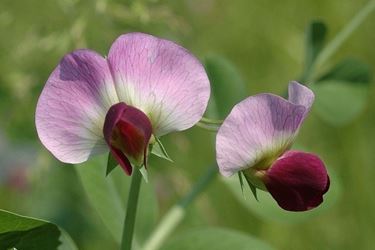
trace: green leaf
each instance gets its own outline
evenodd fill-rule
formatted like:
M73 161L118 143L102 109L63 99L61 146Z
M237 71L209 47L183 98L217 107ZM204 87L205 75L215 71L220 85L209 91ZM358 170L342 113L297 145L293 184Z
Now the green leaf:
M49 222L42 220L15 214L4 210L0 210L0 249L9 249L13 248L21 250L57 249L58 250L76 250L77 248L74 243L65 231L64 231L57 226Z
M113 156L111 152L109 152L108 156L107 165L106 172L106 176L108 176L112 171L114 169L118 166L118 162L116 160Z
M316 20L311 22L308 26L306 30L306 42L305 40L306 46L306 53L305 70L309 70L311 66L322 49L324 45L325 39L327 32L327 28L325 24L321 21Z
M208 117L213 118L222 119L226 117L229 113L235 104L242 100L247 96L246 91L245 84L239 73L234 65L230 62L222 57L213 55L208 57L204 60L206 69L211 85L211 96L207 111Z
M125 210L130 184L131 178L125 174L122 168L115 168L109 176L105 177L107 157L103 154L75 167L79 176L87 196L92 206L97 212L104 224L112 234L115 239L119 244L121 240L123 224L125 216ZM156 222L158 211L157 201L151 184L142 183L140 193L138 210L135 232L135 248L138 244L142 240L149 234Z
M151 153L159 157L169 161L172 162L174 162L173 161L168 154L162 143L159 138L158 138L155 136L156 143L153 144L151 148Z
M241 250L247 250L251 249L262 250L269 250L274 249L266 243L247 234L233 230L228 229L216 228L206 228L204 229L198 229L189 231L179 235L174 238L165 244L166 245L160 249L165 250L207 250L211 249L216 250L226 250L230 249Z
M334 126L342 126L356 119L364 109L368 98L368 87L363 84L354 84L349 82L335 80L323 81L309 85L315 94L315 100L313 110L325 121Z
M341 185L340 181L334 171L329 169L331 184L329 191L324 196L324 200L322 204L318 207L312 210L299 213L286 211L279 207L276 202L269 193L261 190L257 193L258 195L259 202L256 202L252 199L245 199L241 191L238 187L237 178L224 178L222 179L237 200L241 204L252 213L260 218L260 219L272 222L277 222L281 223L290 224L300 223L320 214L326 211L336 203L341 194Z
M105 177L105 169L102 169L107 165L106 157L98 156L76 167L77 172L91 204L96 210L106 226L118 242L121 240L123 223L124 213L124 209L115 187L115 185L111 176ZM112 174L116 174L114 170ZM115 170L120 170L120 167Z
M367 93L371 79L371 74L370 67L366 64L354 59L345 59L324 75L315 83L310 86L315 93L316 97L315 105L314 109L322 119L332 125L339 126L345 125L355 119L363 110L368 99L368 95Z
M369 84L371 81L371 71L369 65L366 64L358 60L351 58L349 58L344 60L339 63L331 70L317 80L317 84L321 84L318 82L330 81L332 80L350 82L350 83Z

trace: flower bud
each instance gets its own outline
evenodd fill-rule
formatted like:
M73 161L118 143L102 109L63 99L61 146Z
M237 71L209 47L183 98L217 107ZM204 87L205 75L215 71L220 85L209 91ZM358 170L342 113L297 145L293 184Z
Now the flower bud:
M283 209L290 211L305 211L316 207L322 203L324 194L328 191L330 183L326 169L323 162L316 155L298 151L288 151L280 157L266 170L262 169L258 170L250 169L244 171L246 178L257 187L261 189L267 188L266 189Z
M124 103L119 103L112 106L107 113L103 131L105 139L114 157L126 172L130 175L132 170L130 162L137 166L146 165L146 158L148 145L152 134L152 126L150 121L147 116L143 112L136 108L129 106Z

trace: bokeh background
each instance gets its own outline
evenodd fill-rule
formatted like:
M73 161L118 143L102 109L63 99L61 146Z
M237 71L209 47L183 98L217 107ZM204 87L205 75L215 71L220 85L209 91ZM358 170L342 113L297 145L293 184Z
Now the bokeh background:
M218 56L233 64L246 86L246 96L262 92L285 93L288 81L298 78L303 68L305 27L314 19L324 20L329 29L327 39L332 39L367 2L362 0L257 1L251 0L129 0L125 1L105 0L30 0L24 1L0 0L0 208L26 215L46 219L56 223L67 231L81 249L116 249L116 243L88 201L74 166L63 164L54 159L38 140L34 123L34 115L37 99L47 78L64 54L78 48L90 48L105 55L114 39L121 34L134 31L146 32L178 42L203 60L208 56ZM375 115L375 89L371 84L367 91L368 98L361 111L351 121L339 125L330 123L320 117L314 108L302 128L296 144L307 150L318 153L326 163L332 177L332 188L322 208L303 214L280 212L273 203L265 198L258 203L252 198L250 193L245 193L246 200L241 200L221 178L217 178L189 210L187 216L171 237L180 232L194 228L212 226L234 229L256 237L277 249L374 249L375 241L375 181ZM166 136L162 139L174 163L152 158L150 164L150 184L157 200L157 219L161 217L176 201L186 193L195 181L215 159L213 134L196 127L187 131ZM375 60L375 15L371 14L327 63L326 68L348 56L360 59L374 70Z

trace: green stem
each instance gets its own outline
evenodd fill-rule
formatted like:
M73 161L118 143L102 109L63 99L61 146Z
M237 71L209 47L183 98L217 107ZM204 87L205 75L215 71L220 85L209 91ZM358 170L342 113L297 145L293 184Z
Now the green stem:
M217 175L218 169L216 165L214 165L207 169L206 173L202 175L189 193L179 201L176 205L171 208L163 218L144 245L143 250L155 250L159 249L166 239L175 229L183 219L185 216L187 207L191 204L208 185L214 180Z
M214 124L221 125L223 122L223 120L217 120L208 118L202 117L200 121L200 122L210 124Z
M311 66L310 70L310 74L306 77L308 81L314 81L319 72L316 72L342 45L350 36L363 22L366 18L375 8L375 0L370 0L354 17L335 37L321 52L318 56L315 61Z
M196 123L196 126L209 131L212 132L217 132L219 128L217 125L209 125L201 122L197 122L199 123Z
M142 176L140 172L138 169L134 169L131 182L127 205L126 215L124 223L121 246L121 250L131 250L132 244L133 234L134 228L137 209L137 207Z

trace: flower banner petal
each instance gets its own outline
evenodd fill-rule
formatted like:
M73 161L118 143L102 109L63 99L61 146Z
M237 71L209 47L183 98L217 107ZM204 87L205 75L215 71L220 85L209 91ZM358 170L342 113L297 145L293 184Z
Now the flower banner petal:
M38 102L36 112L36 126L39 137L44 146L57 158L62 162L71 163L80 163L86 160L92 155L102 152L107 149L102 130L106 113L113 104L118 102L118 99L111 74L106 60L101 56L95 52L88 50L76 50L63 58L50 76L43 90Z
M270 94L261 94L249 97L235 106L222 125L219 130L216 139L216 148L217 160L221 174L225 176L230 176L239 171L251 167L266 168L283 153L290 147L307 112L308 105L298 105L303 103L303 99L298 97L301 92L292 82L291 91L292 99L295 103L286 100L278 96Z
M144 112L150 119L156 136L160 136L170 132L183 130L191 127L200 120L207 106L210 93L210 87L208 78L203 67L199 61L185 49L178 45L168 40L160 39L150 35L139 33L130 33L121 36L114 42L109 52L108 59L114 78L119 99L129 105L136 107Z
M310 89L303 85L295 81L292 81L289 85L288 89L289 95L289 101L297 105L301 105L305 107L306 109L304 116L304 119L309 112L315 98L314 93Z

